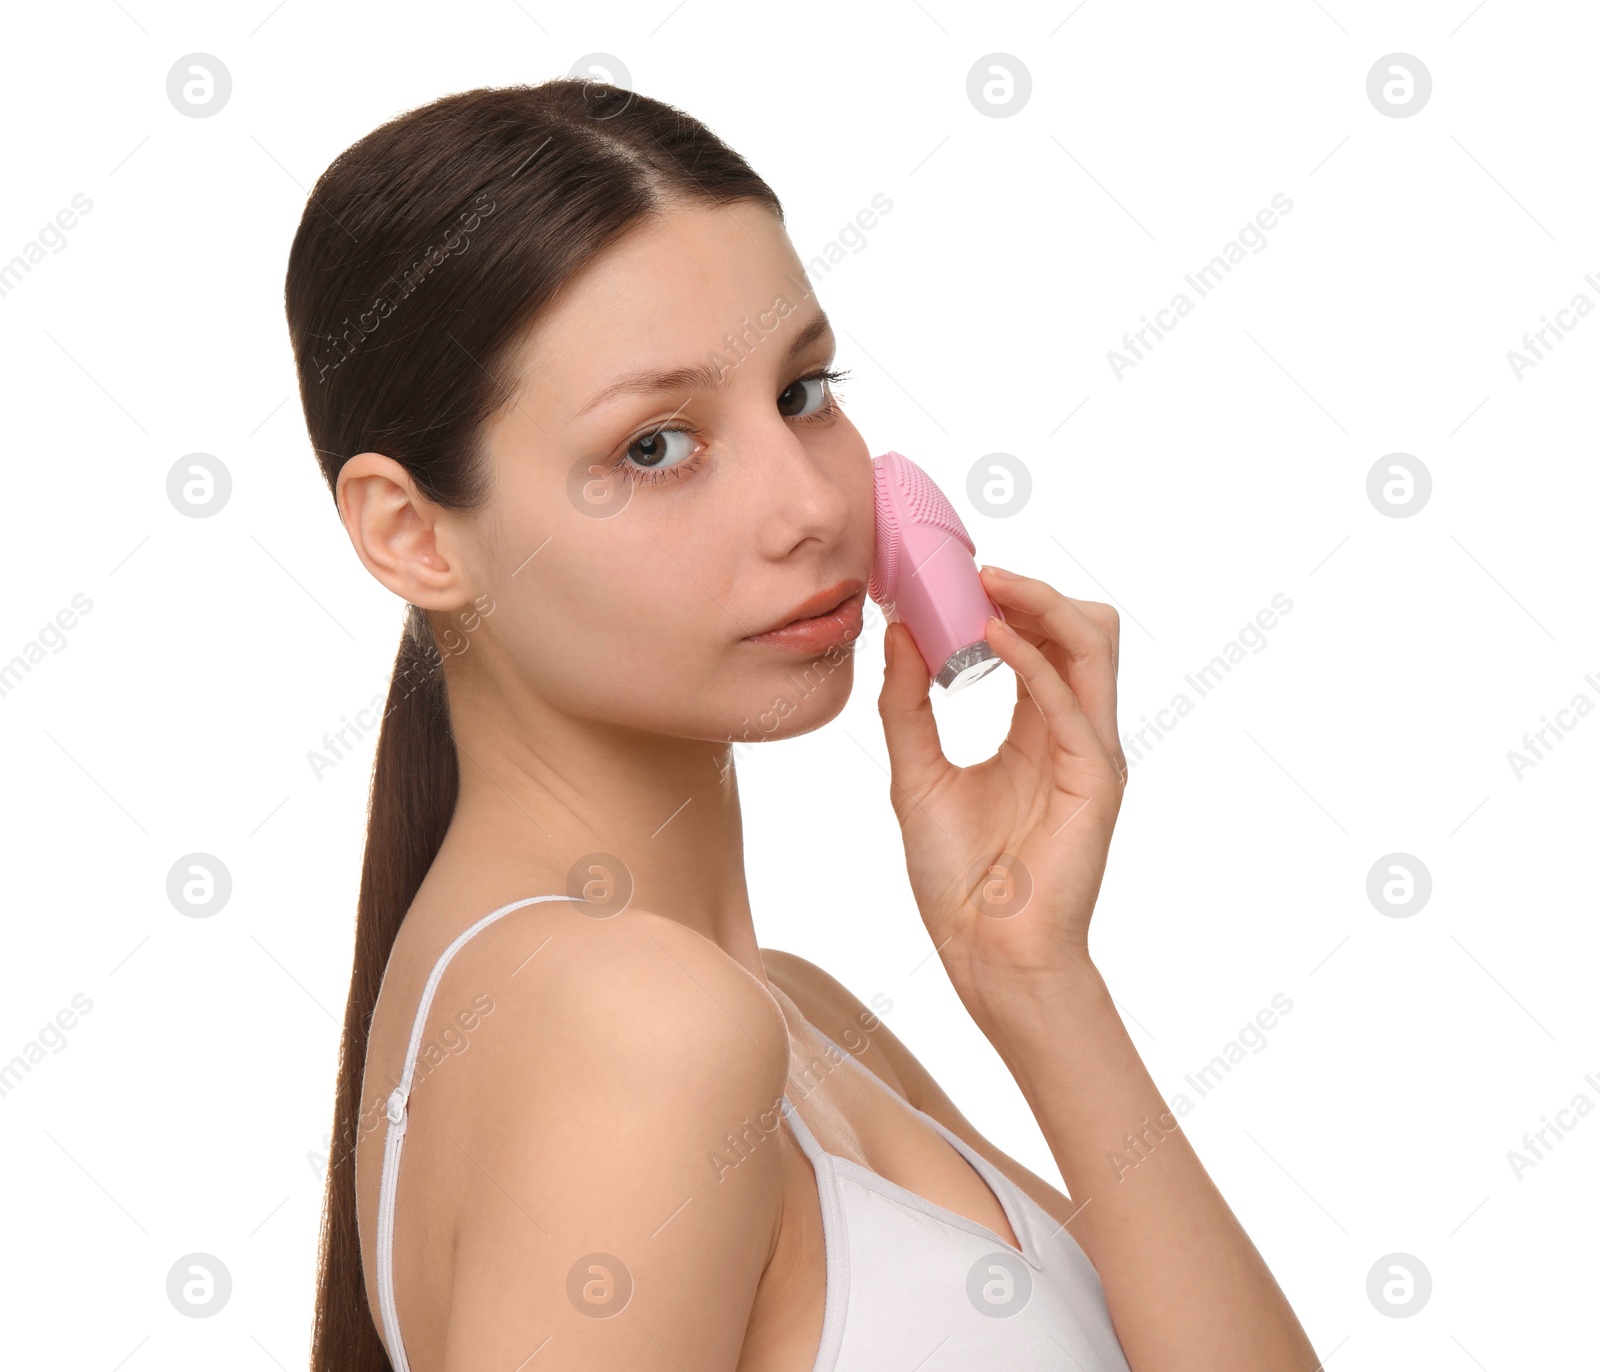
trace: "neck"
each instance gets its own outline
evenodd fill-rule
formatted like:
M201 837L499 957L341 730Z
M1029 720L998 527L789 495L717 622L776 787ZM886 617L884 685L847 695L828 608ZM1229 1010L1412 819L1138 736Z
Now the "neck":
M743 867L742 819L731 744L671 737L541 710L538 718L509 722L500 711L484 712L463 701L453 713L460 781L457 806L434 870L473 873L469 886L514 891L507 898L567 892L605 904L610 901L675 919L720 947L764 983Z

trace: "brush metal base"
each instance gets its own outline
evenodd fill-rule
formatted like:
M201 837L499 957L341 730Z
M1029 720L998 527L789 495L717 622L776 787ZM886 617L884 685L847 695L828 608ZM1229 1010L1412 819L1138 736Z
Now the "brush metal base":
M956 651L944 664L934 679L949 694L953 694L985 676L1001 662L985 638Z

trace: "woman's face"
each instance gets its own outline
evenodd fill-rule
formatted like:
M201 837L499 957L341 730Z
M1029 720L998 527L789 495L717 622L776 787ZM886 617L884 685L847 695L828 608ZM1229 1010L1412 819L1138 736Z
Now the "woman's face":
M495 495L478 519L470 557L472 579L494 605L473 636L488 635L496 668L570 714L687 738L755 741L807 732L837 715L850 693L858 618L835 636L835 645L753 642L750 637L791 620L814 598L861 607L873 552L874 481L867 446L820 376L834 359L835 340L781 223L764 208L744 201L725 208L677 208L627 235L568 283L532 331L521 353L519 391L488 432Z

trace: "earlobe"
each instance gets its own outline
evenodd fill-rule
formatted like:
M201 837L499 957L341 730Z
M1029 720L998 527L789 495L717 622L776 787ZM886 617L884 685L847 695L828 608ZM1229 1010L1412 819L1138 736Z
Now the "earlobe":
M336 481L336 496L341 518L358 556L371 574L401 599L426 609L451 610L471 598L461 578L459 559L452 557L450 530L438 507L421 494L412 478L398 462L382 454L364 451L345 461Z

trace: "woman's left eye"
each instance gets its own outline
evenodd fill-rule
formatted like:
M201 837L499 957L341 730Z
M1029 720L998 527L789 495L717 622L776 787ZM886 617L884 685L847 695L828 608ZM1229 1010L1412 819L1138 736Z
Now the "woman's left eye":
M798 379L787 387L778 397L778 410L787 418L807 418L828 412L833 408L832 384L843 379L846 373L828 369L814 375Z

